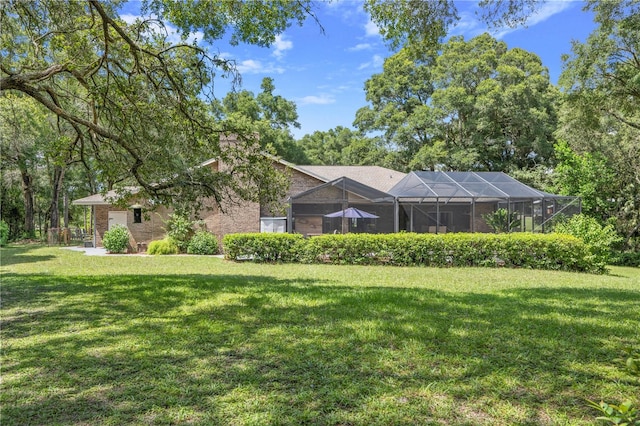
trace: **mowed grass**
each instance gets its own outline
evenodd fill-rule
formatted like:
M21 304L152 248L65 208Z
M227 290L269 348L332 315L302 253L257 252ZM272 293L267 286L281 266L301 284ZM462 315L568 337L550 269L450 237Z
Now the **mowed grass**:
M54 247L17 247L0 250L2 278L2 374L1 425L58 425L190 424L207 425L574 425L595 424L596 412L587 406L586 399L618 402L629 397L638 401L639 383L623 370L622 348L640 345L640 269L614 267L608 276L542 271L494 269L446 269L309 265L258 265L197 256L89 256Z

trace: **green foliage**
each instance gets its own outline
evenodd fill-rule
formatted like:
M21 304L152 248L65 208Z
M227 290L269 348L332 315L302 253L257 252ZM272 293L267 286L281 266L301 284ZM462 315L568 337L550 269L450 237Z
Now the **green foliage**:
M597 403L593 401L588 401L588 405L603 414L596 419L615 425L636 426L640 426L640 413L634 403L630 398L617 405L601 401ZM624 369L633 376L640 379L640 352L627 347L625 350L625 365Z
M579 214L559 223L554 226L554 232L562 234L569 234L581 239L585 243L594 259L594 261L603 267L611 261L612 257L612 246L621 240L614 227L610 224L603 227L597 220L584 214Z
M229 92L222 101L214 101L217 115L220 119L225 119L236 128L244 128L248 132L254 132L260 135L259 139L260 145L264 148L270 148L277 155L296 164L307 164L308 161L302 148L296 144L290 130L292 127L300 128L300 124L297 122L298 116L295 103L273 93L275 86L272 78L266 77L262 80L261 87L263 91L256 96L248 90Z
M492 228L495 232L504 233L512 231L520 225L520 221L517 212L509 212L508 209L500 208L494 212L482 215L488 226Z
M169 216L169 218L165 223L165 228L168 236L174 243L182 253L186 252L190 241L194 234L194 230L193 228L194 224L185 214L175 213Z
M130 237L129 231L126 226L120 225L115 225L109 230L105 232L103 239L103 245L106 250L111 253L122 253L126 250L129 243Z
M537 55L520 49L508 49L505 43L485 34L467 41L462 37L452 37L442 46L440 54L416 59L411 50L402 50L385 60L383 73L372 76L365 84L367 100L371 105L358 110L354 124L363 132L384 132L387 144L397 146L405 166L433 169L439 167L458 170L480 169L491 170L504 170L533 167L537 164L549 164L552 156L556 115L555 99L560 96L550 83L548 72Z
M187 254L208 255L213 255L218 254L219 250L217 237L213 234L204 230L200 230L192 237L188 245L187 250Z
M247 233L245 234L228 234L223 237L223 249L226 259L235 260L252 260L256 262L274 262L279 261L286 262L297 261L298 245L304 241L303 235L298 234L276 233Z
M611 263L619 266L623 266L640 267L640 251L625 251L616 253L612 258Z
M331 234L305 239L299 235L281 234L233 234L225 236L223 246L226 258L233 260L251 260L259 262L286 261L312 263L445 267L456 266L483 266L580 271L599 273L604 272L604 266L595 262L586 245L579 239L569 235L517 233L505 234L477 234L455 233L438 235L429 234L400 233L396 234Z
M582 159L576 171L581 175L577 185L582 192L585 206L582 211L597 217L603 222L614 217L617 230L626 238L626 250L636 250L640 232L640 113L640 63L637 59L640 53L640 3L636 0L604 1L594 0L586 3L585 8L594 13L595 29L584 42L572 43L572 52L564 58L565 65L559 82L566 95L562 104L558 133Z
M448 27L458 19L457 11L453 1L425 2L418 2L406 0L389 1L379 0L366 0L364 7L378 27L381 35L393 50L403 47L411 48L416 54L427 51L435 50L442 38L446 35Z
M188 6L168 0L148 0L141 6L153 17L129 22L119 16L122 0L88 1L66 1L45 0L36 2L0 2L1 93L20 92L56 116L58 123L53 128L65 130L65 137L46 140L47 149L60 154L54 161L64 160L65 164L81 155L85 167L97 175L100 183L106 187L115 182L139 185L138 195L159 202L193 206L197 200L209 197L220 204L229 197L253 201L280 200L286 191L279 174L261 154L262 148L251 126L236 126L236 120L221 121L211 113L211 106L207 99L215 99L215 79L228 77L237 83L239 75L233 59L225 58L201 45L203 38L210 42L229 36L232 43L239 42L268 45L293 22L301 22L312 13L308 1L237 2L233 1L190 2ZM237 149L224 149L218 139L237 133L242 141ZM228 167L222 170L195 166L212 157L221 159ZM164 30L162 23L175 24L179 29L178 38ZM199 34L197 42L188 41L189 36Z
M147 254L154 255L165 255L178 254L179 250L178 246L169 238L164 238L166 239L153 241L148 245Z
M303 137L298 144L305 152L310 164L327 165L383 165L387 151L379 137L370 138L350 129L338 125L336 128L325 131L316 131Z
M7 223L3 220L0 220L0 247L4 247L7 243L9 238L9 227Z
M615 187L616 174L608 165L605 159L597 154L585 153L580 155L570 148L567 142L561 141L555 145L555 154L557 162L554 172L554 176L559 193L567 195L580 196L582 200L582 211L587 214L605 220L610 214L613 204L610 200L615 195L611 192Z
M603 415L596 418L598 420L604 421L610 424L624 426L633 426L640 425L640 418L637 410L632 401L628 400L618 405L610 404L602 401L598 403L592 401L588 401L588 405L602 413Z

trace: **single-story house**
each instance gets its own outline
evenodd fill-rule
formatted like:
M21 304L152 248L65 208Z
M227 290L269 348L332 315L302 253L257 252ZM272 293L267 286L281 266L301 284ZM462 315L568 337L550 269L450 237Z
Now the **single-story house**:
M131 204L125 208L114 205L109 201L118 198L116 191L110 191L104 195L96 194L72 201L74 205L90 206L92 210L93 234L93 246L101 246L104 233L113 226L119 224L127 226L132 238L130 244L134 250L142 248L151 241L163 238L165 234L165 223L173 210L160 205L146 214L143 201L135 199L135 188L128 188L128 192L131 196ZM322 217L309 223L303 219L297 222L291 214L291 207L287 216L274 217L267 207L254 202L244 202L227 206L221 211L213 201L204 201L204 206L199 212L199 216L206 229L222 239L226 234L248 232L296 232L308 235L322 234ZM326 184L337 178L357 179L362 186L372 187L381 192L388 191L407 174L376 166L299 166L273 158L273 166L282 170L289 170L290 184L288 191L288 199L294 196ZM214 160L209 160L200 165L215 168L220 165ZM358 196L353 193L352 198Z
M300 166L273 158L273 166L289 170L290 182L286 204L286 216L274 217L265 206L250 202L226 207L223 212L212 202L205 202L199 216L206 228L221 239L225 234L247 232L292 232L312 236L330 233L360 232L369 233L389 233L403 231L423 233L466 232L494 232L487 220L487 216L499 210L508 212L510 219L507 231L544 232L557 215L570 216L580 212L580 198L555 195L536 190L500 172L434 172L418 171L407 174L378 166ZM134 202L127 208L116 207L108 201L117 195L113 191L105 196L96 194L73 201L74 205L92 206L94 229L94 246L100 246L105 231L115 224L126 225L132 235L131 247L141 249L151 241L164 238L164 225L171 211L161 205L150 214L143 214L143 206ZM214 159L202 164L211 167L219 167Z

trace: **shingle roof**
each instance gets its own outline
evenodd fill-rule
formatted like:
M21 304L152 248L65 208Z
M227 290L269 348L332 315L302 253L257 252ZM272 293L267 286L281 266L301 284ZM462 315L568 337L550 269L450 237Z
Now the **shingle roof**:
M303 166L295 166L296 169L303 172L318 178L326 182L332 181L342 177L346 177L380 191L387 192L407 175L404 173L378 166L329 166L305 165Z
M392 188L407 175L404 173L378 166L340 166L308 165L300 166L292 164L279 159L280 163L316 178L324 182L328 182L333 181L342 177L346 177L382 192L387 192ZM109 191L106 195L96 194L72 201L74 205L107 205L111 203L107 200L117 198L115 191ZM213 163L217 159L212 159L200 164L203 166Z
M119 198L121 196L114 190L110 190L105 195L99 194L101 193L91 195L86 197L74 200L72 202L73 205L85 205L89 206L94 205L110 205L112 200ZM125 191L131 194L134 194L138 192L140 188L134 187L126 187Z

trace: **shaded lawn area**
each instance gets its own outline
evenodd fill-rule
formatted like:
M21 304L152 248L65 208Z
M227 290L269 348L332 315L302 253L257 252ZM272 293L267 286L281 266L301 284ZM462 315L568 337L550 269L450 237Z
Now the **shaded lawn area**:
M640 345L640 268L614 268L609 276L542 271L467 268L445 269L314 265L263 265L230 263L216 258L192 256L149 257L139 256L92 257L57 248L19 247L0 250L2 278L2 363L1 424L29 425L214 424L225 425L412 425L417 424L530 425L594 424L597 413L586 405L585 398L613 402L640 395L639 382L623 371L622 348Z

